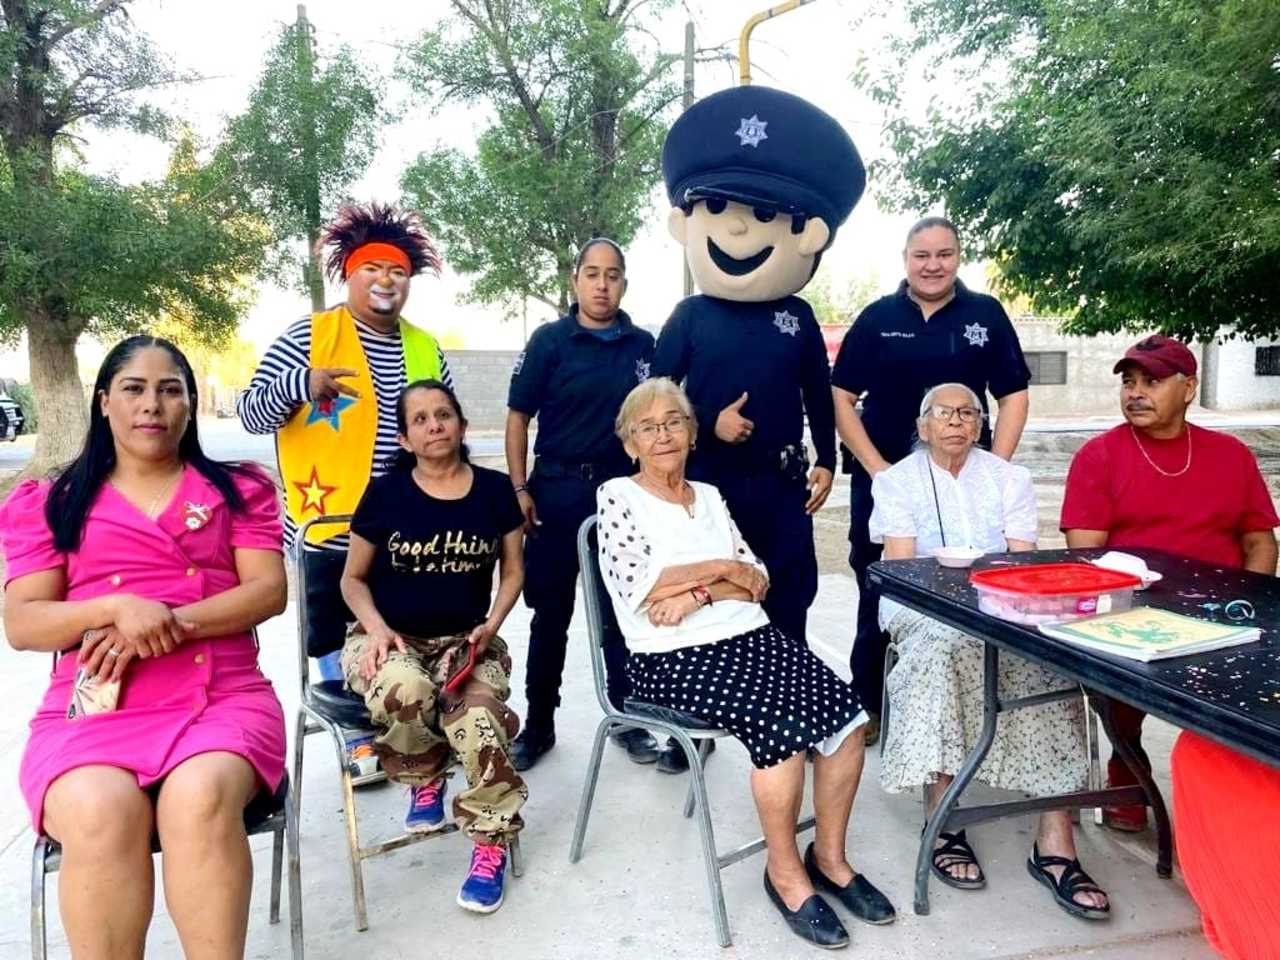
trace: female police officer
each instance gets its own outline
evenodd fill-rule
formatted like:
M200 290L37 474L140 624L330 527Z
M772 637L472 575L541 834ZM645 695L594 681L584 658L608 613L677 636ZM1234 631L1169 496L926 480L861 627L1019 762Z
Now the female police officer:
M614 241L601 237L587 241L577 256L573 276L575 301L567 315L536 330L512 370L505 441L508 470L526 520L524 598L533 611L526 674L527 713L524 730L512 744L512 760L516 770L527 770L555 744L554 717L565 659L568 627L573 614L578 567L575 538L581 522L596 511L596 488L605 480L630 473L630 462L613 431L615 415L630 390L647 377L654 344L653 335L635 326L619 305L626 288L624 254ZM619 634L605 644L609 697L619 708L626 693L625 646ZM652 763L658 758L657 744L646 731L626 730L615 738L636 762ZM538 417L534 471L526 475L529 423Z
M845 336L831 376L838 433L855 455L851 488L850 562L858 582L860 599L851 663L854 683L861 701L871 709L882 702L883 660L888 639L878 626L878 597L867 582L867 566L880 557L881 548L868 539L868 521L872 512L871 477L911 452L920 400L927 389L942 382L962 382L980 396L985 416L988 390L997 398L999 416L994 437L985 421L979 443L1004 459L1012 458L1027 418L1029 374L1016 333L1004 310L995 298L969 291L956 277L960 255L956 226L944 217L926 217L911 227L903 254L906 276L896 292L867 305ZM868 740L878 731L878 718L873 718ZM862 412L855 407L862 396Z

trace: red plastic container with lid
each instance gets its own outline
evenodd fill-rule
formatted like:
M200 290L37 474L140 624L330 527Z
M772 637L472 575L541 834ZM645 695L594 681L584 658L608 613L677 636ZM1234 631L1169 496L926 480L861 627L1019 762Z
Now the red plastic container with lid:
M970 582L978 592L980 610L1001 619L1032 625L1073 620L1096 615L1127 610L1132 606L1133 591L1142 583L1138 577L1085 563L1062 562L1056 563L993 567L977 571L970 575Z

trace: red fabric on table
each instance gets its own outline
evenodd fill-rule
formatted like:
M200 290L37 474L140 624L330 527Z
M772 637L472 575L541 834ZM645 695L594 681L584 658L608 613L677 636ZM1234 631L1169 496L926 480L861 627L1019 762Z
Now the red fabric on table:
M1179 860L1185 882L1201 911L1205 936L1214 948L1231 960L1280 960L1280 769L1268 766L1190 732L1180 734L1172 754L1175 830Z
M1156 440L1136 432L1126 422L1085 443L1076 454L1069 469L1059 528L1108 531L1107 548L1150 548L1236 568L1243 566L1241 534L1280 527L1280 522L1253 454L1241 441L1227 434L1187 424L1189 433L1172 440ZM1177 473L1187 462L1188 441L1191 445L1191 464L1185 475L1166 477L1153 468L1142 452L1167 473Z

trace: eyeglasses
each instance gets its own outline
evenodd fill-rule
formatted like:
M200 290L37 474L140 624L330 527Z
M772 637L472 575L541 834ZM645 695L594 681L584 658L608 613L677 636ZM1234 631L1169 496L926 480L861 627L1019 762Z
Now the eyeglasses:
M660 422L647 421L633 427L632 431L633 435L649 440L655 439L660 429L664 429L670 435L685 432L688 427L689 417L682 415L673 415Z
M948 423L954 415L958 415L961 423L970 424L977 422L982 419L983 413L981 409L969 406L956 407L940 404L933 404L928 408L927 413L937 420Z

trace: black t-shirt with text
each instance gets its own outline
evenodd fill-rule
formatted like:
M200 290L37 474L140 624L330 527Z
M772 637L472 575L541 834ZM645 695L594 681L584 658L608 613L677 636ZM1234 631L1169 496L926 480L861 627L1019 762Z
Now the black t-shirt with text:
M502 537L522 525L523 517L507 474L471 465L474 480L466 496L455 500L437 499L420 489L409 470L395 470L371 481L355 513L351 530L374 546L375 556L367 580L375 605L388 626L395 632L423 638L451 635L468 631L486 619L491 603L494 568L502 553Z

